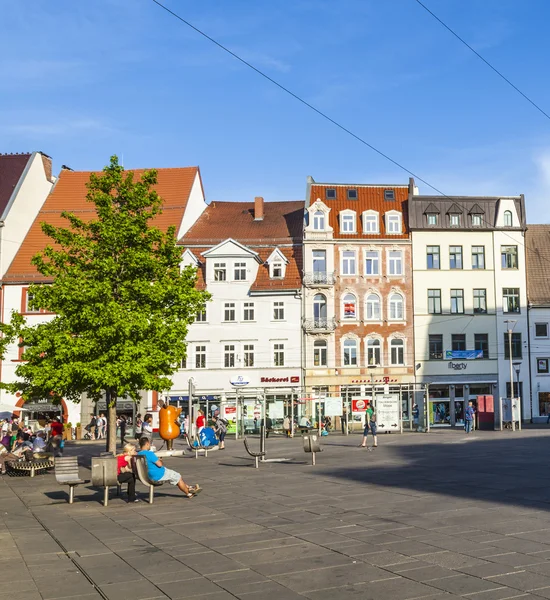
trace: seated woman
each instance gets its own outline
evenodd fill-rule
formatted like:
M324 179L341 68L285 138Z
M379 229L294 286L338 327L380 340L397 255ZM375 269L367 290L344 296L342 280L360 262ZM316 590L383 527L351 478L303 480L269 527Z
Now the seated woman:
M139 502L139 501L136 497L135 486L136 488L136 478L133 471L132 458L137 455L136 447L132 444L126 444L123 448L123 454L117 456L117 478L119 483L128 483L128 503Z

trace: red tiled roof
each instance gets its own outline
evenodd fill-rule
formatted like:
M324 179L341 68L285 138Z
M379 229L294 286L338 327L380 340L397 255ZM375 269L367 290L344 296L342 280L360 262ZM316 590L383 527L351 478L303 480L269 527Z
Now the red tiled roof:
M31 157L29 152L24 154L0 154L0 214L2 214L8 203L14 190L18 183Z
M264 202L264 220L254 220L254 202L215 202L211 203L196 222L179 242L183 245L205 244L214 245L229 238L234 239L246 245L251 242L266 242L275 245L279 242L288 242L302 243L304 201Z
M528 296L528 301L535 306L550 306L550 225L528 225L525 238L527 278Z
M86 200L87 188L91 172L63 170L56 184L44 203L40 212L31 227L19 251L10 265L4 278L4 282L24 282L39 281L43 279L31 263L32 257L52 242L42 231L40 222L47 222L55 226L68 226L68 222L61 217L61 212L67 210L84 219L92 219L96 215L95 206ZM153 223L165 232L171 224L179 227L182 220L193 184L199 171L198 167L187 167L185 168L158 168L158 182L155 187L163 202L163 212L154 219ZM144 173L145 169L133 170L136 180Z
M269 266L263 263L259 267L257 277L250 291L289 290L301 288L302 258L302 241L304 201L286 201L284 202L264 202L264 220L254 221L254 202L212 202L179 243L190 250L202 263L198 270L198 287L202 290L206 286L204 276L204 258L201 253L230 238L257 252L264 263L276 247L284 254L288 261L283 279L270 279L269 274Z
M379 239L383 238L400 239L409 237L408 226L408 185L394 186L343 184L326 184L312 183L308 205L311 206L318 198L331 209L329 216L329 225L334 229L333 237L340 239ZM380 222L380 234L362 233L362 213L367 210L373 210L379 212ZM340 233L339 218L340 212L347 209L355 211L357 216L357 234ZM402 213L402 234L386 234L384 212L395 210ZM347 189L357 189L357 200L347 200ZM326 199L325 189L336 189L336 199ZM384 190L394 190L395 200L384 200Z

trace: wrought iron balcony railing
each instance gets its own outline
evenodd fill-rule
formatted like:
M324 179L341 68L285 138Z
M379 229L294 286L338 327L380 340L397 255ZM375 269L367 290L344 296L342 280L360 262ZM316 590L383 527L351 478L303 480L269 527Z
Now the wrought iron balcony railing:
M304 274L304 284L308 286L318 287L329 286L333 286L336 280L335 272L322 272L316 271L314 272L308 272Z
M322 332L332 332L336 327L336 318L321 318L315 319L304 319L303 326L305 331L309 333Z

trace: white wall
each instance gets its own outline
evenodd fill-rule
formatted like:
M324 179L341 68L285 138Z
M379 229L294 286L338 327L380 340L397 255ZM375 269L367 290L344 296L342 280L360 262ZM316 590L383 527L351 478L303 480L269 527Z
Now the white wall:
M199 173L198 170L191 190L183 218L177 233L177 239L180 239L195 223L207 206L204 196Z
M536 418L542 414L539 408L539 393L546 393L550 394L550 373L539 373L537 367L539 359L547 359L550 366L550 341L549 337L536 337L535 327L537 323L546 323L548 332L550 333L550 307L545 308L531 308L529 312L530 342L530 365L532 381L532 397L533 417ZM540 419L545 422L547 415Z

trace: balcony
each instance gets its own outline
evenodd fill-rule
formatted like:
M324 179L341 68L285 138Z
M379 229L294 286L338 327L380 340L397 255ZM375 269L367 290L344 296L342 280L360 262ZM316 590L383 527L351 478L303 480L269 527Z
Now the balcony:
M304 274L304 285L312 287L329 287L334 285L336 280L335 272L324 272L317 271L313 272L308 272Z
M321 318L319 319L304 319L303 324L304 330L308 333L322 333L331 332L335 330L336 326L336 318Z

